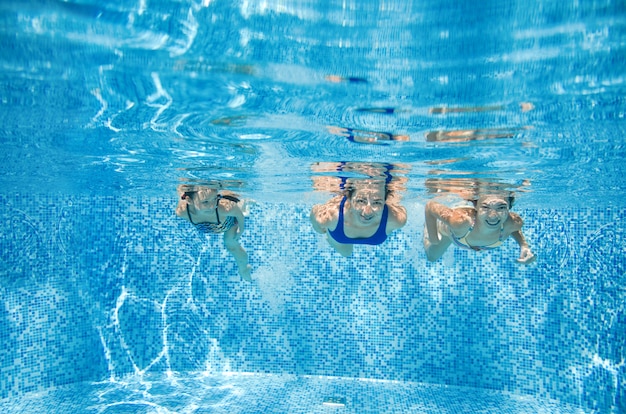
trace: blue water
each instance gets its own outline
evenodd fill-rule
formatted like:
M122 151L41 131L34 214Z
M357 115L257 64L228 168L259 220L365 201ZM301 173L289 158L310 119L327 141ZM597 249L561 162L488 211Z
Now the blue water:
M624 412L626 405L626 281L624 176L626 7L620 0L565 4L560 1L488 2L354 1L46 1L0 2L0 139L0 198L2 202L0 289L0 409L15 412L125 412L493 412ZM480 255L452 249L438 263L427 264L421 244L425 201L467 188L509 190L518 194L514 209L525 219L524 231L539 259L532 266L517 266L515 243ZM359 246L351 259L340 258L311 227L307 217L311 206L332 196L321 183L360 175L370 167L390 170L401 184L400 197L410 216L407 225L380 247ZM202 240L173 215L179 183L218 183L254 201L242 241L251 256L253 284L242 283L219 238ZM368 137L381 133L405 138L371 144L351 141L336 131L352 127ZM325 397L344 397L345 407L324 406Z
M486 3L477 10L472 2L457 2L453 5L415 2L327 2L317 5L306 2L123 2L107 6L89 2L49 2L3 4L3 123L5 127L2 184L7 191L41 187L84 194L137 191L158 196L170 192L180 180L231 180L257 197L298 199L311 192L310 164L322 161L377 161L409 164L407 196L425 200L425 179L477 178L533 193L519 200L529 206L597 204L624 205L616 195L623 187L619 171L623 157L624 80L623 75L624 7L618 0L566 6L557 1ZM327 132L328 125L409 135L411 141L387 147L356 146ZM506 128L513 136L442 145L425 141L428 132L489 129ZM394 114L359 111L364 108L394 108ZM433 108L466 109L462 112L432 113ZM329 75L360 82L330 82ZM532 104L532 110L522 110L521 104Z

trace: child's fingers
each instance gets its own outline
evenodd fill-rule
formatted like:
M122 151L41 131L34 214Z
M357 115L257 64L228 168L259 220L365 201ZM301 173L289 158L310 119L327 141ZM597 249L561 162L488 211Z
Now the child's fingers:
M528 252L523 252L523 253L517 261L518 262L522 264L529 264L535 261L536 260L536 256L531 252L527 251Z

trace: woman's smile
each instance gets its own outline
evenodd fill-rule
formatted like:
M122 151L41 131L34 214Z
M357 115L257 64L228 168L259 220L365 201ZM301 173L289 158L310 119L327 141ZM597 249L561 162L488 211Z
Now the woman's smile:
M373 220L375 216L375 214L366 215L362 214L361 215L361 220L365 222L369 222Z

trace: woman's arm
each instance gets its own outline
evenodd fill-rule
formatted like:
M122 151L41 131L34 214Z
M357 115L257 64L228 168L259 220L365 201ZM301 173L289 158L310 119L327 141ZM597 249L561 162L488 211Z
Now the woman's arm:
M389 211L389 217L386 229L387 234L389 234L393 231L397 230L401 228L406 224L407 220L407 213L406 208L400 205L394 204L387 204Z
M336 228L337 224L339 204L342 197L336 197L323 204L314 205L310 214L310 220L314 230L319 233L326 233L329 228L332 229Z

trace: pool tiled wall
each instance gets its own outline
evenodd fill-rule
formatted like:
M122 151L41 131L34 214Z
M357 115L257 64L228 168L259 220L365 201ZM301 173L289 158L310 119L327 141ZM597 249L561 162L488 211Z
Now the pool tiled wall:
M254 283L242 282L220 236L205 238L173 214L175 199L116 197L68 198L45 196L27 198L3 196L1 240L0 398L57 385L156 371L243 371L376 378L479 387L547 397L592 408L611 407L626 399L626 292L625 211L620 209L518 210L526 221L525 234L539 258L532 266L517 265L518 248L512 240L493 252L477 253L451 248L439 262L427 263L422 248L423 205L408 204L410 222L381 246L356 246L353 258L342 258L309 226L309 206L288 204L252 205L242 243L250 255Z

